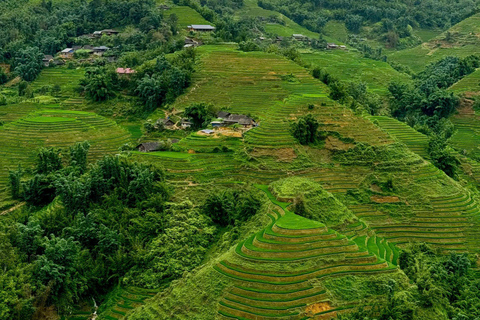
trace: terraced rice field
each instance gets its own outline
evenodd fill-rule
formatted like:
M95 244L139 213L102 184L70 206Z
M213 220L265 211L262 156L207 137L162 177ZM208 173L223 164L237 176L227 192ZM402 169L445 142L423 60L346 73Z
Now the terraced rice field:
M277 207L272 211L270 226L242 242L236 247L236 255L232 261L223 261L217 264L215 268L219 273L233 280L235 285L225 293L219 305L220 319L303 319L320 316L332 317L353 307L349 305L335 305L328 299L327 288L313 285L309 280L349 274L374 274L396 270L395 266L361 248L347 237L328 228L323 224L300 217L287 210L288 203L278 202L268 191L267 187L261 187ZM300 267L292 268L292 262L301 262ZM315 313L313 306L322 307L320 312Z
M480 213L478 203L466 193L459 194L446 197L429 198L425 199L430 203L430 208L418 209L414 209L413 216L405 218L401 220L392 220L388 214L377 209L375 204L356 205L349 207L357 216L367 222L377 235L396 245L402 245L411 242L424 242L441 249L445 252L453 251L464 252L468 250L477 251L478 235L474 226ZM376 243L378 240L370 240Z
M428 158L427 148L428 146L428 137L420 133L406 124L392 118L383 116L371 116L370 119L389 134L397 141L403 143L411 150L424 158Z
M191 102L204 101L229 108L232 113L250 114L261 123L258 127L249 131L245 136L245 141L251 148L272 149L278 149L290 147L295 143L289 131L291 121L308 112L318 115L319 119L324 125L326 130L336 131L347 137L351 137L360 142L365 142L377 145L391 142L387 135L383 133L367 120L354 116L350 110L338 105L328 98L328 90L326 86L309 75L306 70L292 62L274 55L260 52L246 53L235 51L233 47L227 46L206 46L199 49L202 54L202 67L195 75L193 88L186 94L179 98L174 105L176 109L181 110ZM294 73L296 78L292 81L285 80L281 77ZM312 111L308 111L307 106L311 104L316 108Z
M359 53L340 50L330 50L321 52L311 52L302 54L302 59L306 62L311 63L315 66L321 67L340 80L356 82L363 82L367 84L369 91L385 97L388 93L388 85L392 79L402 80L405 81L409 80L409 76L399 72L394 69L386 62L363 58Z
M76 142L88 140L91 144L89 156L90 160L97 159L107 154L112 154L118 151L119 147L130 141L130 135L126 130L119 126L113 121L89 112L69 111L57 109L43 110L34 112L25 117L9 123L0 128L0 188L5 189L7 182L8 170L15 169L18 164L27 167L33 164L36 152L39 147L54 147L65 148L72 145Z
M126 288L120 288L116 293L113 299L115 301L115 305L103 312L102 313L102 319L113 320L123 319L126 314L130 311L144 304L146 300L153 297L159 291L155 290L149 290L140 288L132 287Z
M473 54L477 54L480 43L480 38L477 36L480 32L480 14L476 14L471 17L464 20L454 26L447 31L434 38L414 48L398 51L393 51L388 57L388 59L408 66L415 72L419 72L429 64L447 56L465 57ZM452 36L453 40L449 41L445 40L448 31Z
M134 158L161 164L165 169L170 182L177 185L183 185L190 182L206 182L215 179L230 178L240 163L234 159L231 153L215 153L193 154L174 152L157 152L147 153L133 152Z
M450 87L450 90L458 94L465 93L465 92L474 93L478 93L480 90L480 69L477 69L476 71L466 76L462 79Z
M450 119L455 126L456 131L451 138L450 143L453 146L458 150L462 152L464 150L468 152L471 156L475 157L480 155L480 117L476 115L473 114L469 115L456 115L450 118Z
M299 25L284 15L276 11L268 10L259 7L256 0L245 0L243 7L235 12L235 15L239 17L243 17L247 16L252 17L261 17L268 18L274 16L281 20L284 23L280 24L266 23L264 27L266 32L279 36L290 37L294 34L302 34L315 39L319 38L319 34L311 31Z
M52 87L55 85L59 85L61 89L59 96L64 99L72 98L76 96L75 91L76 88L79 84L80 79L84 77L85 70L82 68L73 69L69 69L65 67L44 68L38 77L31 85L33 90L38 90L44 87Z
M174 6L165 11L165 16L169 16L171 14L175 14L178 19L178 24L181 28L185 28L190 25L194 24L203 25L212 24L203 18L198 12L191 8L187 6Z

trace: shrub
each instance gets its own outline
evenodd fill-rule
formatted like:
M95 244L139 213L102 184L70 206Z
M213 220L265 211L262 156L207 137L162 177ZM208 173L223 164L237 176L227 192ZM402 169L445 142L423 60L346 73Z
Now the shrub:
M318 136L317 132L319 125L318 121L310 114L299 118L299 120L291 125L291 133L293 136L300 144L305 145L316 142Z

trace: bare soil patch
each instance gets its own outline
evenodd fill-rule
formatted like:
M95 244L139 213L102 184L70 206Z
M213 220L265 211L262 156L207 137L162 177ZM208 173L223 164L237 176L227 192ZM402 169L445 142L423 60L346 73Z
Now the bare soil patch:
M330 302L321 302L313 304L312 304L306 307L305 314L306 316L311 317L318 313L327 311L332 309L332 307L330 304Z
M402 201L397 197L395 196L384 196L374 195L369 198L374 202L379 203L397 203Z
M349 143L347 143L343 142L337 138L332 136L328 136L325 141L325 148L329 150L336 151L345 151L350 149L354 147L356 145Z

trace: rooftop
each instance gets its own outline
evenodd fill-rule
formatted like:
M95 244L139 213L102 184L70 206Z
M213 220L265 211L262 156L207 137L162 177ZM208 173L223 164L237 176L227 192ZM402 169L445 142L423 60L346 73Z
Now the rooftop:
M205 29L203 30L208 29L213 30L216 28L210 25L197 25L191 24L193 25L188 26L188 28L197 29Z

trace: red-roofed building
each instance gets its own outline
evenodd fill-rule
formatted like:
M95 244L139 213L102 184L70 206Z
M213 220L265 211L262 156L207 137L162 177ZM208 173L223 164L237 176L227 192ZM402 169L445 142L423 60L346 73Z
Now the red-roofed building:
M128 75L126 76L136 73L136 71L132 69L128 68L117 68L116 71L117 74L122 75Z

